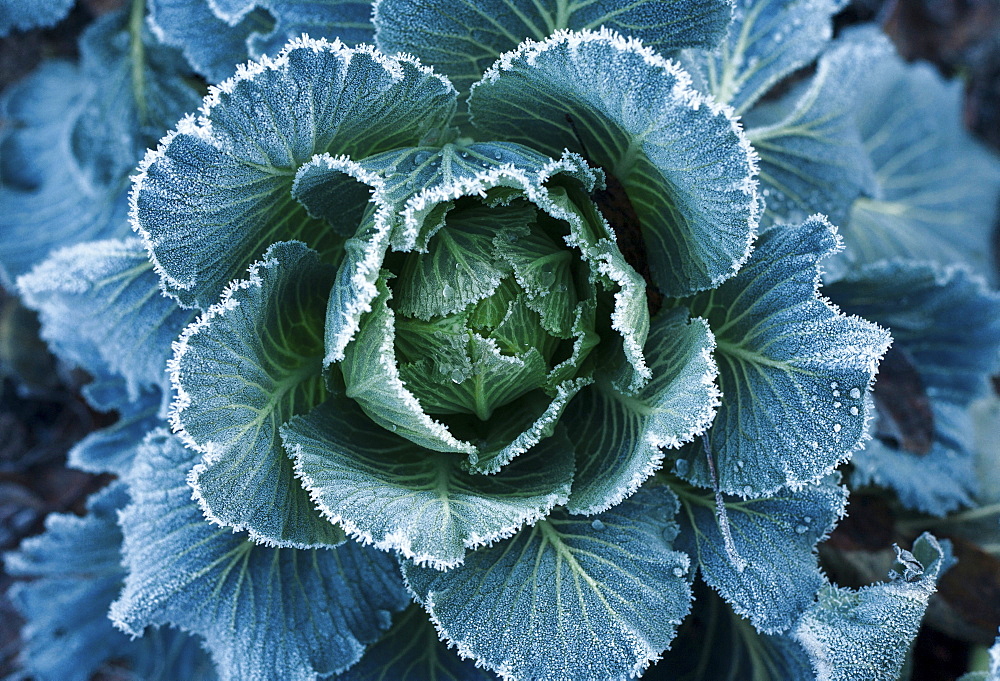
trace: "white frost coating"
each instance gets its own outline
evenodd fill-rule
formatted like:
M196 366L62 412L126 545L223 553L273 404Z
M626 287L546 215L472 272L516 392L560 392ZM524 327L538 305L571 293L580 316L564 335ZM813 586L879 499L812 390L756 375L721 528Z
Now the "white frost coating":
M866 362L866 369L870 377L865 388L864 411L864 425L855 444L851 447L845 449L830 469L808 479L793 478L794 471L786 467L784 472L788 478L787 487L796 492L818 483L832 470L851 459L856 452L864 447L865 443L872 438L870 426L870 422L874 416L874 406L871 399L879 364L893 342L890 332L875 323L855 315L844 315L836 304L821 293L824 272L821 262L844 250L845 244L836 225L830 223L823 214L813 214L806 219L821 221L830 233L833 242L829 248L816 257L816 271L813 282L813 297L824 305L835 315L841 318L861 322L877 330L883 335L884 345L873 353L871 347L856 347L853 352L843 358L848 362L863 356ZM834 362L835 357L825 356L824 360L828 363Z
M667 96L676 104L691 111L696 111L704 107L717 117L724 117L738 144L741 158L745 159L746 177L729 190L739 191L747 200L739 203L740 213L746 211L746 238L741 252L726 253L730 259L728 269L711 275L706 285L699 281L698 289L714 288L737 273L749 259L763 210L756 177L759 167L759 158L745 133L734 109L693 88L691 77L678 63L664 58L633 37L625 37L602 26L598 31L585 30L577 31L559 30L544 41L525 40L516 49L502 55L485 73L481 81L472 86L474 100L477 85L496 83L505 71L515 71L522 65L535 66L544 53L555 48L565 48L572 59L575 52L588 43L602 43L613 50L639 56L644 64L663 73L673 84Z
M211 110L221 102L221 95L232 92L238 83L252 80L261 73L283 69L288 65L290 53L298 49L309 49L315 52L327 52L339 56L346 68L354 54L366 54L387 71L396 83L405 78L400 64L409 63L421 73L437 79L451 92L457 95L457 91L446 76L435 73L432 67L424 65L411 55L401 54L388 57L370 45L362 44L354 48L348 47L335 38L332 42L325 39L314 39L304 35L289 41L275 58L264 56L258 61L252 61L239 65L235 74L219 84L211 86L200 107L198 119L192 114L188 114L178 122L176 129L168 132L159 142L155 150L148 150L139 165L135 175L131 177L132 185L129 195L129 219L133 230L142 237L155 270L160 277L163 292L180 301L172 288L184 291L193 289L197 282L194 277L182 281L167 273L155 252L157 242L139 221L138 196L148 175L149 168L155 163L171 164L166 152L173 139L180 134L195 136L223 152L227 144L212 133ZM182 304L183 307L197 307Z
M555 395L544 412L535 421L529 428L517 436L512 442L482 465L470 455L470 468L474 473L491 474L496 473L518 456L526 452L538 443L544 436L547 430L553 427L572 398L580 390L594 382L589 378L579 378L562 382L557 386Z
M179 134L196 134L198 129L191 114L188 114L178 122L177 128L169 132L160 139L156 149L147 149L145 154L138 167L136 174L130 177L131 185L129 193L129 219L132 229L141 237L154 268L159 277L161 291L175 300L183 307L195 307L184 305L176 294L170 288L188 290L194 286L195 280L181 281L168 274L156 256L154 250L159 243L142 225L138 218L138 195L147 177L149 169L154 162L169 164L170 160L166 155L166 151L173 139Z
M342 527L351 538L364 544L385 551L395 551L403 558L412 560L416 565L430 567L439 571L446 571L462 565L465 561L464 555L447 561L432 552L413 550L414 537L400 529L385 533L378 537L328 504L322 493L322 483L310 476L303 465L303 446L299 443L293 443L290 453L295 475L302 483L314 505L327 520ZM491 546L496 542L512 537L524 527L530 527L546 517L556 505L564 502L568 498L570 483L566 482L563 486L546 495L527 512L522 514L518 521L485 533L470 529L462 539L462 546L469 550ZM464 490L459 486L458 491L473 496L476 491ZM493 501L483 497L482 503L489 506Z
M186 429L183 422L183 414L192 404L191 395L183 388L180 364L188 350L190 339L211 326L212 321L225 316L227 312L236 309L241 304L232 297L240 291L253 287L260 288L263 282L259 273L261 269L271 269L279 264L276 258L254 262L248 269L248 278L231 282L221 296L219 302L211 306L186 328L172 345L175 354L167 363L167 370L175 395L168 412L168 419L171 429L187 447L201 454L201 461L190 470L187 476L187 483L192 491L192 499L196 501L206 520L217 526L230 527L234 533L245 532L254 543L265 546L278 548L283 547L302 549L330 548L326 543L309 544L287 540L279 542L262 535L249 525L239 523L235 524L225 521L214 514L202 492L199 483L200 476L220 460L227 449L214 441L197 442ZM301 242L288 242L304 246Z
M652 453L641 468L634 473L613 495L607 497L600 503L581 508L567 509L570 514L588 516L604 512L616 506L637 492L645 481L661 468L666 454L665 450L679 448L707 432L713 421L721 404L722 394L717 385L719 370L713 355L717 344L706 319L695 317L688 322L701 324L705 329L710 344L699 351L699 356L706 368L698 380L707 393L707 401L694 417L687 419L690 424L688 429L679 434L665 437L658 434L654 428L646 431L644 438Z
M328 170L339 171L371 187L372 200L378 208L374 216L375 233L369 238L374 247L366 249L365 259L357 263L350 284L360 294L353 297L347 308L341 311L341 316L345 321L340 332L329 345L324 361L324 367L343 360L345 348L358 332L361 315L371 311L371 302L379 295L374 281L378 274L387 241L392 228L392 216L393 204L386 197L385 179L380 175L370 171L346 155L334 157L326 153L316 155L297 171L292 188L293 193L298 189L302 177L313 167L324 167Z
M535 172L526 171L512 163L504 163L485 169L473 177L463 177L424 189L408 199L402 213L403 220L402 241L397 250L415 250L421 224L419 216L435 205L465 197L486 198L488 190L498 187L510 187L520 189L528 200L554 217L575 224L579 218L566 212L552 201L544 184L556 175L566 173L580 180L585 190L589 191L596 181L596 174L578 155L567 152L559 159L550 161Z

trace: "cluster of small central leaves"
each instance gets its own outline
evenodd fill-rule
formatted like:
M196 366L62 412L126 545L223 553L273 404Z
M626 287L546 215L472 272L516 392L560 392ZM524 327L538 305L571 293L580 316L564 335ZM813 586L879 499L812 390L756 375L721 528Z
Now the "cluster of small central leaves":
M581 267L579 259L559 241L568 234L568 225L554 220L522 199L509 205L492 208L482 203L455 207L448 215L445 225L430 240L427 253L407 254L395 287L392 306L397 316L395 346L401 377L429 414L472 414L482 421L488 420L496 409L538 389L554 398L559 380L573 375L596 341L593 329L593 286L588 299L581 302L574 275ZM585 348L580 352L571 352L578 319L584 320Z

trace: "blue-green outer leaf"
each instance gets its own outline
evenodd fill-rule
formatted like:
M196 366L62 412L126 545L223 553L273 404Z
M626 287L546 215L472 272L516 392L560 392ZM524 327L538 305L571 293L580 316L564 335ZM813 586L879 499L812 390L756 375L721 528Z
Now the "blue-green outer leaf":
M742 115L776 83L812 61L822 50L833 34L831 17L847 4L846 0L736 0L733 22L730 26L727 39L714 50L687 50L682 57L683 65L695 75L701 87L718 101L732 106L736 113Z
M149 624L172 624L204 636L223 681L316 681L348 668L361 657L366 645L378 639L391 623L391 613L402 609L409 602L391 558L349 542L335 549L283 549L258 546L241 534L206 523L184 480L197 455L163 430L152 433L143 444L129 482L132 502L120 516L125 539L123 561L129 572L123 591L110 610L113 622L124 631L136 634Z
M12 585L10 596L26 620L22 632L21 669L39 681L88 681L98 668L113 660L121 661L147 681L212 681L216 678L212 663L195 638L168 628L143 632L141 639L132 640L114 628L106 612L120 590L125 576L120 553L122 537L117 521L117 512L129 501L124 484L113 483L87 500L87 516L81 518L70 514L52 514L46 518L46 531L41 535L24 540L18 550L4 555L4 569L8 575L32 580Z
M567 2L527 0L377 0L374 10L377 44L388 53L401 51L411 53L443 70L463 92L503 53L514 49L526 38L541 40L561 29L593 30L603 26L638 39L650 47L665 52L685 47L713 47L723 36L731 18L732 5L727 0L637 0L630 2L571 0Z
M6 0L0 10L0 37L4 37L14 30L22 31L35 28L52 26L64 18L75 4L75 0L50 0L46 2L39 2L35 0Z
M677 498L664 487L641 491L613 509L593 519L574 519L559 511L511 539L472 553L462 567L443 573L404 562L403 571L409 587L429 613L442 639L458 649L458 653L507 678L603 680L637 677L669 645L681 620L690 609L690 590L687 580L689 557L670 548L677 529L672 520L677 509Z
M937 579L950 561L946 547L942 547L934 537L925 533L914 544L913 553L905 552L901 555L914 562L921 570L855 591L828 584L818 591L817 600L798 622L792 635L805 649L811 661L818 681L896 681L903 665L906 653L915 636L929 599L936 589Z
M186 444L202 454L202 461L191 471L190 482L197 499L210 521L248 532L255 541L278 546L311 547L336 544L344 540L342 531L322 518L294 476L292 463L282 447L278 428L290 418L321 403L326 395L321 365L326 296L335 276L333 266L321 262L317 254L299 242L279 242L268 249L262 261L250 267L248 278L231 284L222 299L183 332L170 365L171 379L177 396L171 411L171 423Z
M962 126L962 82L946 82L929 63L908 64L890 50L885 50L882 58L872 63L854 93L857 125L875 170L876 190L871 198L860 198L854 203L848 220L843 224L844 254L829 263L829 275L836 277L861 264L896 258L930 260L946 265L963 263L995 282L995 272L991 257L991 232L997 215L1000 192L1000 158L977 142ZM875 29L857 29L848 39L870 42L884 40Z
M128 12L118 11L99 18L84 31L79 40L81 59L79 67L59 62L45 62L36 73L4 94L1 113L10 125L3 135L4 162L0 171L0 205L0 279L6 286L56 247L65 247L84 241L127 236L127 201L128 177L142 157L143 151L187 110L197 106L199 94L184 78L188 70L179 53L158 43L141 27L128 24Z
M212 89L203 106L200 123L188 116L143 160L131 194L133 227L143 236L166 289L187 305L205 308L215 300L221 290L273 242L299 238L334 263L342 247L343 235L308 215L290 194L297 169L319 152L361 157L415 143L428 131L446 124L454 109L455 91L447 80L407 57L387 57L368 47L350 49L341 44L304 38L292 41L276 58L246 65L233 78Z
M573 451L562 431L546 439L495 475L485 476L464 471L464 458L459 454L429 451L369 421L350 399L336 397L303 417L297 417L282 429L284 444L294 458L296 473L324 515L332 522L343 525L352 537L383 550L398 550L403 556L438 569L447 569L462 563L467 549L474 549L513 535L522 526L536 521L567 500L573 473Z
M244 63L249 58L247 42L252 32L272 30L272 23L267 16L259 12L249 14L233 26L218 17L205 0L146 0L148 8L147 24L160 41L180 49L193 69L212 83L218 83L233 75L238 64Z
M934 438L929 452L915 453L874 440L854 457L853 485L873 484L894 489L903 505L939 516L972 502L979 484L975 470L969 405L987 390L986 377L1000 369L1000 294L988 289L982 279L965 269L899 260L864 265L826 288L832 299L846 311L887 326L893 335L896 348L908 355L926 390L934 417ZM893 428L880 428L877 420L875 429L890 433Z
M111 406L117 413L117 420L111 425L91 433L71 448L67 455L68 466L92 473L112 473L121 477L127 474L131 467L137 447L147 433L163 425L164 397L159 389L143 392L136 397L129 399L126 393L118 404Z
M748 256L758 220L759 207L755 181L756 157L730 110L693 91L688 74L636 41L602 28L601 32L559 32L542 43L527 41L515 51L505 54L473 87L469 102L473 125L487 135L523 143L554 156L566 148L583 153L591 163L600 165L621 183L640 222L653 282L667 295L684 295L713 287L734 274ZM587 148L582 150L576 131Z
M371 22L371 0L250 0L231 4L214 0L149 0L149 25L163 42L181 48L194 69L215 84L232 75L238 64L267 55L276 55L288 40L307 34L314 38L337 39L351 46L374 40L374 28Z
M634 492L662 463L665 450L679 447L705 431L714 419L720 396L715 383L718 370L710 354L714 347L714 339L703 319L688 320L685 310L660 315L654 320L644 353L650 357L651 380L637 395L624 395L603 382L586 389L572 401L565 417L577 456L577 470L567 508L572 513L592 514L607 510Z
M812 602L816 592L824 582L816 556L816 544L824 538L844 513L847 500L847 489L830 480L795 491L783 490L768 498L743 501L731 498L726 500L726 516L733 549L743 564L735 565L727 550L714 498L710 494L698 495L689 492L681 494L682 510L678 517L682 529L675 545L695 559L706 582L720 593L738 615L748 618L758 631L768 634L784 633Z
M86 101L90 85L77 65L54 60L44 63L26 79L7 88L0 99L0 115L7 122L0 141L4 158L0 170L0 203L5 207L0 213L0 283L11 289L16 278L44 259L53 248L91 240L125 236L128 232L126 186L107 188L93 185L78 161L66 152L75 120Z
M818 61L815 75L804 90L795 90L777 103L761 106L769 117L781 117L777 122L757 124L754 110L744 119L747 135L760 157L760 180L766 203L765 219L769 221L800 222L813 213L824 213L834 224L844 224L854 199L875 193L875 177L867 151L863 146L855 121L855 88L872 62L884 57L883 53L892 47L883 42L841 40L826 51Z
M18 281L18 287L27 305L39 312L42 325L42 336L59 356L99 378L119 376L124 379L130 399L138 399L141 392L154 388L166 388L166 363L172 352L171 343L194 315L191 311L180 309L176 302L161 293L158 280L141 241L134 238L89 242L58 250Z
M711 473L702 442L687 447L680 456L688 463L681 477L698 486L714 487L713 477L722 491L745 498L766 496L787 485L799 486L819 480L853 453L867 436L868 409L865 398L875 375L877 364L891 342L888 332L860 318L843 315L819 293L819 263L842 246L833 226L819 215L798 226L774 227L761 235L752 259L737 276L715 290L697 295L688 301L692 314L706 318L716 338L722 405L707 437L717 476Z

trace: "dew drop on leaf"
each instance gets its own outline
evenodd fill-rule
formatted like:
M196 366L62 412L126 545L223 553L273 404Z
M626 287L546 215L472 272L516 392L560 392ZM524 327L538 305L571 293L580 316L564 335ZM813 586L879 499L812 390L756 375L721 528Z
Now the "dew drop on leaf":
M591 524L592 528L597 531L603 530L605 526L603 522L599 519L594 519Z
M800 525L802 524L795 526L795 532L798 534L803 534L807 532L808 530L808 526L806 525Z
M850 397L854 399L859 399L861 396L861 392L859 388L852 388L849 393Z
M665 542L672 543L676 538L679 533L679 528L676 524L671 522L670 524L665 527L661 532L661 536Z

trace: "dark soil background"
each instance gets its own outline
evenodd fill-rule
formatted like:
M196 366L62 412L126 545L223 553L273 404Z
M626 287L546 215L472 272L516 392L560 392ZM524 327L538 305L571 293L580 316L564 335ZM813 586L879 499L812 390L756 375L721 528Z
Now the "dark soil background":
M38 321L12 297L0 289L0 552L14 549L23 538L43 532L45 515L56 511L82 514L86 497L107 483L110 476L93 476L64 467L65 454L72 445L94 429L111 424L115 416L92 412L78 394L88 377L60 368L38 338ZM964 119L967 127L1000 154L1000 0L856 0L837 19L838 28L865 21L879 21L906 58L930 60L947 76L962 78L966 84ZM966 540L953 536L960 563L945 576L914 648L912 681L952 681L966 671L972 646L989 645L1000 624L1000 560ZM822 549L821 557L828 574L841 585L858 586L883 579L892 562L891 543L907 546L918 533L909 528L889 499L864 493L851 496L850 513ZM25 76L43 59L53 57L75 58L77 36L93 17L121 5L123 0L81 0L67 19L52 29L15 33L0 40L0 89ZM0 679L13 672L19 649L20 619L6 595L11 581L0 568ZM113 681L117 674L112 669L95 677L95 681ZM1000 231L995 231L994 248L1000 262Z

